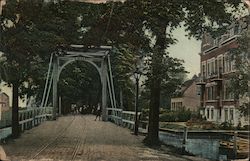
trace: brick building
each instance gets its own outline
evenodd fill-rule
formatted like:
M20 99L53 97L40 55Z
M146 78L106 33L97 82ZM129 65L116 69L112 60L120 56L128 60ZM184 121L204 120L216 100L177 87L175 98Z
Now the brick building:
M243 30L246 30L249 22L249 17L245 17L230 26L225 34L220 36L221 37L213 38L209 34L204 34L201 47L201 54L200 52L201 59L200 64L201 68L201 76L199 82L197 82L201 89L201 98L200 103L201 109L201 113L208 121L212 121L218 123L229 122L236 126L240 123L246 123L247 120L240 117L240 113L237 107L239 106L239 100L235 100L234 95L229 89L230 85L229 77L236 71L234 66L235 62L230 55L230 49L237 48L237 37L239 37Z
M197 92L197 85L196 87L197 76L195 75L192 79L184 82L180 90L178 92L177 90L177 95L175 97L171 98L171 110L176 111L180 110L184 110L197 111L200 104L200 97Z
M8 111L10 109L9 102L9 97L6 93L2 92L0 92L0 106L1 112Z

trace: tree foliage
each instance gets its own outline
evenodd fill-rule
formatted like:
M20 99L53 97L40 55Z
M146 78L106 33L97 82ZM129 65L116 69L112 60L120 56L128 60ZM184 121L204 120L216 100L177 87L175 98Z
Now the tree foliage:
M184 71L180 61L172 58L166 52L167 48L176 42L174 37L172 31L184 23L189 36L193 36L199 39L204 32L209 32L215 34L223 31L231 19L232 15L227 10L228 5L233 9L239 6L240 0L229 0L225 1L211 0L205 0L201 1L193 0L131 0L123 2L111 2L96 5L70 1L45 2L41 0L14 1L9 0L4 11L4 15L8 21L12 21L13 27L5 28L4 35L4 50L11 73L18 72L13 75L13 80L21 82L38 80L33 83L41 87L40 80L44 80L45 73L41 79L37 79L32 76L31 72L44 67L44 65L34 67L31 62L41 61L48 62L49 56L44 53L49 53L54 50L58 44L63 44L67 45L72 43L83 44L87 46L111 45L117 49L114 61L114 75L117 79L116 84L121 88L126 87L126 91L131 91L131 81L125 73L130 72L134 62L129 62L133 56L148 55L151 59L148 65L149 69L147 75L148 80L147 82L150 93L149 132L146 140L150 145L158 142L159 115L160 97L162 88L175 79L171 73Z
M250 95L248 86L249 88L250 76L250 31L248 26L248 30L244 31L242 34L242 36L237 39L237 44L238 44L237 48L231 49L230 52L232 58L235 62L235 68L236 72L230 77L230 82L231 86L230 90L233 94L234 92L235 100L240 101L240 108L239 108L243 115L249 115L250 108L249 99Z
M70 15L63 12L66 5L65 3L59 3L45 2L41 0L29 0L21 1L9 0L3 10L3 28L1 45L4 53L3 56L5 60L1 62L1 73L3 80L13 87L13 103L12 107L13 113L12 117L13 135L15 137L19 136L18 111L18 96L28 92L28 95L33 95L35 90L42 86L41 82L45 79L45 65L51 52L54 51L59 44L66 44L77 39L76 29L77 24L72 22L76 21L76 14L71 7Z

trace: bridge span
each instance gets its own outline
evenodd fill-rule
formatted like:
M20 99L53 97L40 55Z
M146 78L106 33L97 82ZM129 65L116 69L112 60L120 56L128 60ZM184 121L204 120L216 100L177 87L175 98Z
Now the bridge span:
M138 136L132 135L130 130L116 125L110 122L96 121L94 115L78 115L72 116L59 117L56 121L46 121L40 125L24 132L21 137L15 140L10 140L5 144L3 146L8 158L13 161L20 161L24 160L35 161L39 160L42 161L68 161L72 160L87 161L162 161L169 161L200 160L202 159L189 156L183 156L172 153L168 148L161 148L157 150L148 148L142 144L143 136Z

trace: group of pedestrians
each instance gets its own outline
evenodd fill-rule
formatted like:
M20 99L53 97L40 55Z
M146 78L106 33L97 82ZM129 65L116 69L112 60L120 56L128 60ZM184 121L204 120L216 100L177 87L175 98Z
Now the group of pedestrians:
M90 107L85 105L81 106L77 106L76 104L72 104L71 107L71 113L74 114L94 114L96 115L95 122L97 119L101 120L101 116L102 112L100 104L98 102L98 105L96 107L94 106L90 108Z

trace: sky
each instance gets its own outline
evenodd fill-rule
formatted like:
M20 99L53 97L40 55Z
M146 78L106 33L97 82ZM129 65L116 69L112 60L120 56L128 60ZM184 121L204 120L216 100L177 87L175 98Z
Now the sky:
M177 29L173 32L174 37L179 41L176 44L171 46L168 51L169 51L171 56L174 57L181 59L185 61L184 66L186 70L186 71L191 72L188 74L188 78L192 78L192 77L194 74L198 75L200 71L200 55L199 55L201 48L201 41L197 41L197 40L193 38L189 39L184 35L188 34L186 33L184 28L182 27Z

